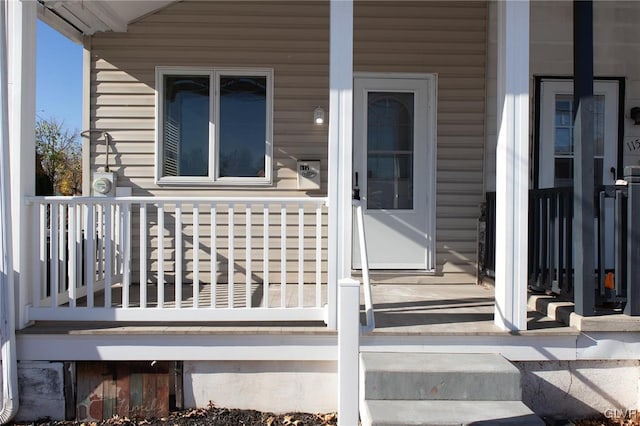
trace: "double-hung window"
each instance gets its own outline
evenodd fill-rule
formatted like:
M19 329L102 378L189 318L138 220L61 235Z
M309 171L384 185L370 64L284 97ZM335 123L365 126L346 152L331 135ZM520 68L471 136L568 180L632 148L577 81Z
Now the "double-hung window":
M228 69L172 68L158 67L156 71L157 115L156 178L159 183L252 185L271 184L272 174L272 71L259 69Z

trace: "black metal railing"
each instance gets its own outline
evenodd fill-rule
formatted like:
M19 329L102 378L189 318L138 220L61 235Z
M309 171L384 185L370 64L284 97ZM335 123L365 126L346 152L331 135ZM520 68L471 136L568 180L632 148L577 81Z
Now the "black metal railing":
M540 291L553 292L557 294L571 294L573 281L573 253L572 240L573 218L573 197L572 188L552 188L529 190L529 227L528 281L529 288Z
M533 189L529 191L529 213L528 288L533 291L554 294L568 300L572 300L574 291L574 258L576 254L573 247L573 188ZM627 185L604 186L595 191L595 220L594 224L596 249L593 254L595 267L593 283L583 283L583 285L593 285L597 304L623 304L627 298L627 272L628 262L632 261L627 254L631 236L627 231L630 216ZM495 192L487 192L481 219L484 223L480 229L484 229L479 250L479 276L492 276L495 268Z

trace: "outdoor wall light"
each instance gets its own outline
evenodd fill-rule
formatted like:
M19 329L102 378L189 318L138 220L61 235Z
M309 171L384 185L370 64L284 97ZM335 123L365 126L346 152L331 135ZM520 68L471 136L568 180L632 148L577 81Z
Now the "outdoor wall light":
M314 109L313 116L315 125L320 125L324 124L325 114L325 110L321 107L319 106Z
M632 107L630 111L630 118L635 121L634 122L635 125L640 125L640 107Z

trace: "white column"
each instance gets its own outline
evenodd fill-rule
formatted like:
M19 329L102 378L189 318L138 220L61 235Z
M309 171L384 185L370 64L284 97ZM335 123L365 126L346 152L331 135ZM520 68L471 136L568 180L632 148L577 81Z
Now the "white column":
M35 78L37 1L28 1L8 0L8 68L9 130L11 173L11 215L13 235L13 259L15 274L15 287L17 291L17 327L22 329L27 323L25 307L30 301L30 284L33 280L29 263L36 250L32 245L33 237L30 232L34 225L30 222L33 216L25 205L24 198L35 193Z
M503 329L516 330L526 330L528 218L529 154L529 1L498 1L498 61L497 72L498 137L496 159L496 224L496 254L495 277L495 323Z
M91 65L91 57L92 39L90 35L83 38L83 66L82 111L82 131L91 129L90 105ZM91 137L81 137L82 149L82 196L91 196Z
M340 279L350 277L351 261L352 216L351 211L352 165L352 116L353 94L353 0L331 0L330 9L330 87L328 182L329 213L328 260L328 302L330 309L327 321L328 327L335 329L337 325L337 286Z
M349 278L339 280L339 304L338 351L338 379L339 383L338 396L338 426L344 426L358 425L359 413L359 345L360 325L359 312L360 282Z

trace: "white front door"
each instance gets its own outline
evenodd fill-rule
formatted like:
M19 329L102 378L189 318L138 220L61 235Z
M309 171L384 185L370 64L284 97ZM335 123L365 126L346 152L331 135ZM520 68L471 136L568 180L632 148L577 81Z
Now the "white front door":
M565 187L573 185L573 80L543 80L541 84L540 139L540 163L538 184L539 188ZM594 81L595 115L594 175L596 188L601 185L614 185L616 178L618 135L618 82L614 80L608 81Z
M538 184L539 188L573 187L573 163L574 159L573 130L573 80L542 80L541 85L540 135L540 163ZM618 82L614 80L594 81L595 112L594 157L594 188L597 192L601 185L615 185L617 172L618 138L618 97L619 91ZM607 237L604 243L604 262L606 268L614 268L614 220L609 220L603 224ZM612 219L614 211L614 200L609 198L604 201L605 216ZM594 256L597 266L598 258L598 245L596 243ZM594 224L597 233L598 225L597 219Z
M363 75L356 76L354 83L354 181L358 183L363 205L366 242L369 259L369 267L373 269L397 269L430 270L434 268L435 236L435 86L435 75L402 75L398 74L376 75ZM358 241L354 238L353 267L360 268Z

